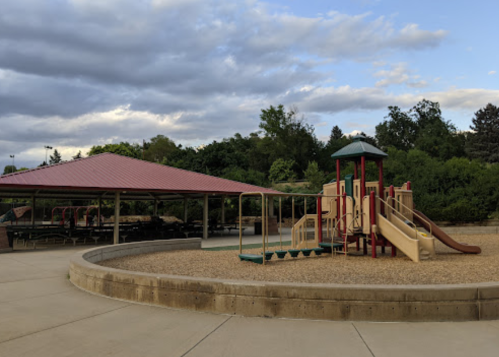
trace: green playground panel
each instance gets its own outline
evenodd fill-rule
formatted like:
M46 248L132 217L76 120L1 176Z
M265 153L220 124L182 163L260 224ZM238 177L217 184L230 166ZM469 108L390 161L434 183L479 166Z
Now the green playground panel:
M263 264L263 257L262 255L250 254L239 254L239 257L241 261L247 261L259 264Z
M313 250L314 249L301 249L301 251L305 257L311 256L310 255Z
M276 250L275 252L278 258L281 259L285 258L285 257L287 253L287 251L285 250Z
M326 250L323 248L313 248L312 250L314 251L317 256L319 256Z
M299 254L302 251L295 249L291 249L287 251L290 253L290 254L292 258L296 258Z

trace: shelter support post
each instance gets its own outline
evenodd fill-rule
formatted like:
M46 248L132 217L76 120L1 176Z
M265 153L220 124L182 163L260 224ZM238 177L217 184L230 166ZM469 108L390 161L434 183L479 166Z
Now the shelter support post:
M119 244L119 230L120 210L120 192L116 192L115 195L115 205L114 224L114 244Z
M31 208L32 206L31 213L31 225L34 225L35 223L35 217L36 201L34 193L31 198Z
M336 192L337 198L336 196L337 210L337 214L336 221L339 228L340 222L340 215L341 217L340 210L340 200L339 202L340 196L340 183L341 179L340 170L340 161L338 158L336 161Z
M97 216L98 220L97 220L99 227L101 224L101 213L102 203L102 199L100 196L98 199L98 218Z
M153 212L153 216L158 216L158 200L155 199L154 201Z
M221 200L221 227L223 228L225 224L225 197L226 196L222 195Z
M184 223L187 223L188 219L188 199L186 198L184 198Z
M203 214L203 239L207 239L208 237L208 194L204 194Z
M366 175L365 160L365 156L362 156L361 159L361 196L362 198L365 197L366 193Z

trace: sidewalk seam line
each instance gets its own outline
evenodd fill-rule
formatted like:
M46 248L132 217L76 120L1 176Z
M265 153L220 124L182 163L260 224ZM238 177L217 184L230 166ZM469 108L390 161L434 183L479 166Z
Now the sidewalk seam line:
M0 345L5 343L29 336L39 333L47 331L53 329L68 325L95 317L99 316L119 310L131 306L131 304L127 304L129 305L124 306L111 310L100 313L95 315L84 317L83 318L72 321L55 326L49 327L20 336L14 337L10 339L3 341L0 342Z
M375 355L364 339L363 336L362 336L357 328L353 322L352 325L358 334L362 341L373 357L375 357Z
M233 316L229 316L227 319L220 324L213 330L204 337L193 346L190 349L180 356L180 357L184 357L188 354L206 339L210 336L226 323L226 322L230 320Z

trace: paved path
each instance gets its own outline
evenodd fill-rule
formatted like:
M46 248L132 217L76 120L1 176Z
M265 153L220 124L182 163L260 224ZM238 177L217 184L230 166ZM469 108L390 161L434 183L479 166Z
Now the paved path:
M48 249L22 251L0 255L0 357L34 356L39 357L80 356L168 356L208 357L259 356L352 356L356 357L389 356L499 356L499 321L456 323L362 323L249 318L180 311L132 304L90 295L72 286L67 277L69 255L85 247Z

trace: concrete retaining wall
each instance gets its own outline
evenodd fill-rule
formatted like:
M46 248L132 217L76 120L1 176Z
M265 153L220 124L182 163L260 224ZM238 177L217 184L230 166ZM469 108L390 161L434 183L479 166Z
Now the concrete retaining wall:
M464 285L422 285L416 286L306 284L275 283L198 278L133 272L104 267L92 264L106 259L156 251L200 248L200 239L185 239L125 244L94 249L73 255L70 264L70 280L77 286L90 292L114 298L155 305L198 311L248 316L364 321L460 321L497 319L499 315L499 283L485 283Z

